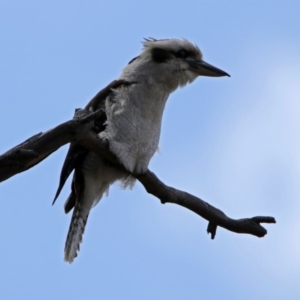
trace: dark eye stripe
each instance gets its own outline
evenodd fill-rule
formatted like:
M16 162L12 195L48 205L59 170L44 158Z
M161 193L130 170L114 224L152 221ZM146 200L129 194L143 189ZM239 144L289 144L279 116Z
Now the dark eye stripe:
M175 55L176 57L181 58L187 58L189 55L188 51L184 50L186 49L182 49L178 51Z
M153 48L152 51L152 58L155 62L159 63L163 63L167 61L167 60L172 58L172 55L166 50L159 48Z
M184 59L191 56L194 53L191 53L188 51L184 49L181 49L176 52L174 51L167 50L160 48L154 48L151 50L152 58L153 60L158 63L163 63L175 57Z

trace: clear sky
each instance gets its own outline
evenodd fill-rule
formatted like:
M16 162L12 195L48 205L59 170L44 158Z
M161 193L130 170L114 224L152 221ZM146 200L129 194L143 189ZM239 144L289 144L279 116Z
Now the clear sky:
M71 266L63 261L63 250L70 219L63 211L63 204L70 190L70 181L65 187L55 206L51 207L67 146L62 148L36 167L0 184L1 237L0 258L0 299L10 300L21 299L157 299L223 299L227 300L244 299L300 299L300 51L300 1L198 1L10 1L0 0L0 138L0 154L34 134L51 128L71 118L75 108L83 107L99 90L119 75L122 68L140 52L143 37L168 38L188 38L202 49L205 60L231 74L231 78L199 78L192 84L172 94L168 102L164 116L159 153L151 160L150 168L167 184L199 196L234 218L268 215L276 217L277 225L267 225L268 235L261 239L252 236L235 234L219 228L213 242L206 233L207 222L184 208L170 204L162 205L137 183L132 191L122 190L116 185L91 213L79 256Z

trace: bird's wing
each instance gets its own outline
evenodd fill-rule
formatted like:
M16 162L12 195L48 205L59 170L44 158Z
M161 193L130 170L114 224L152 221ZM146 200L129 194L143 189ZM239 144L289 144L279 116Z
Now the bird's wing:
M85 183L84 181L84 177L80 169L79 168L75 168L75 169L71 186L71 192L65 203L64 208L66 214L71 211L75 206L76 208L76 200L79 205L80 203L79 198L80 200L83 195ZM81 206L80 204L78 208L82 207Z
M99 107L103 106L105 100L109 95L112 91L112 89L115 89L119 87L124 84L125 85L129 85L130 83L124 80L114 80L108 85L97 93L90 101L86 106L85 109L88 109L92 111L99 109Z
M61 171L59 185L52 204L53 205L58 197L66 181L73 170L80 166L85 157L89 150L82 146L76 143L71 143L67 154ZM108 85L94 96L86 106L85 109L89 110L94 111L100 108L104 108L105 104L105 100L109 95L113 89L117 88L124 84L127 85L131 83L122 80L114 80ZM65 211L68 212L74 207L76 196L73 185L77 185L73 178L72 191L66 202L65 207ZM97 128L99 128L99 131L105 129L97 123ZM105 121L101 119L102 126ZM97 122L98 120L94 121Z
M65 183L69 176L76 167L80 165L89 150L82 146L76 143L71 143L67 154L61 171L59 185L54 199L52 204L54 204L60 193Z

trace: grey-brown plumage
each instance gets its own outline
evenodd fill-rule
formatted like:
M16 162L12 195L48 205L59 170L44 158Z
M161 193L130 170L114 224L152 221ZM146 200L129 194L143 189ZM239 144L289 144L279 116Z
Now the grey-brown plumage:
M110 151L116 155L125 168L125 170L107 161L96 154L76 144L71 144L62 170L59 187L54 202L58 196L69 174L75 169L72 185L72 191L65 205L65 211L69 212L74 206L73 214L65 246L65 261L72 262L77 255L88 216L92 207L98 203L111 184L118 180L122 181L124 186L132 184L134 180L129 173L141 174L147 171L148 165L158 146L161 128L161 122L165 104L170 94L176 89L194 81L199 75L216 77L223 76L229 76L227 73L210 65L203 61L201 52L198 47L186 40L172 39L164 40L146 39L143 43L144 47L140 55L132 60L123 70L119 78L97 94L86 107L91 110L99 109L95 105L98 96L105 98L103 109L105 110L106 119L100 122L98 134L100 138L108 141Z

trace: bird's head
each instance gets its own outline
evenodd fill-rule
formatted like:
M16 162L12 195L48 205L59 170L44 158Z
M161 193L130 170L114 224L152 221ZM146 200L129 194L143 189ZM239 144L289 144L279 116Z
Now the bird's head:
M141 54L130 62L130 63L142 65L147 68L147 72L157 73L157 76L162 80L172 81L176 86L183 86L195 80L199 76L209 76L213 77L230 76L229 74L209 64L204 61L202 53L198 47L185 39L166 39L158 40L151 38L143 40L143 45L144 47Z

